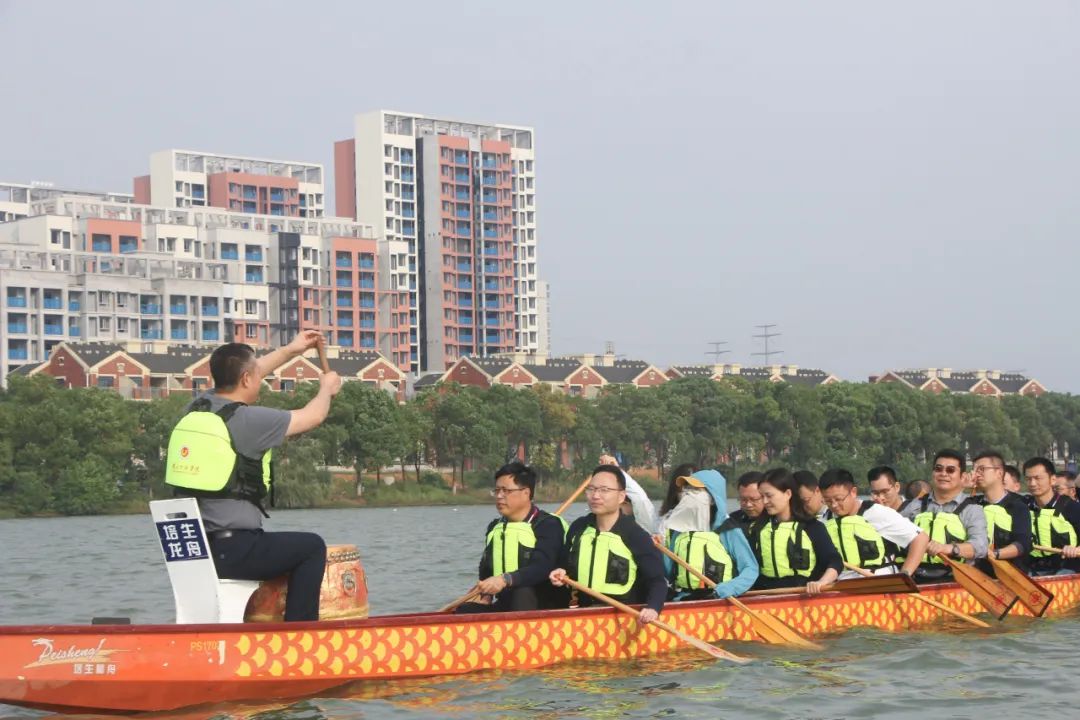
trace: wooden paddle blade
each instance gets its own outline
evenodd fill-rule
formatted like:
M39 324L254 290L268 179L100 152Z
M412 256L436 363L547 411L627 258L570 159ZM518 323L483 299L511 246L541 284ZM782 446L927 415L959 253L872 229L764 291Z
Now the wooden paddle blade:
M1034 581L1009 561L997 559L989 554L988 559L994 570L996 576L1006 588L1017 594L1020 602L1037 617L1042 617L1052 602L1055 595Z
M656 625L662 629L675 635L684 642L711 655L715 658L730 661L739 664L745 664L751 662L751 658L737 655L724 650L681 631L659 620L654 620L652 624Z
M826 590L830 592L843 592L853 594L917 593L919 590L917 585L910 576L903 573L895 573L886 575L876 575L865 577L839 580Z
M1017 594L996 583L984 573L969 565L957 562L948 557L942 556L943 561L952 568L954 579L982 605L1000 621L1020 598Z
M751 608L737 598L733 597L728 600L751 617L753 630L768 643L789 645L806 649L823 650L824 647L803 637L785 623L766 611L758 611Z

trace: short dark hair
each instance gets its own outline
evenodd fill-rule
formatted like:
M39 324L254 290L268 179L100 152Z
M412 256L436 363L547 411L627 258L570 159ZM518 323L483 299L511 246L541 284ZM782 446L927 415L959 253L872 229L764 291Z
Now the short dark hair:
M598 474L604 472L613 474L617 480L618 485L620 490L626 490L626 485L625 478L621 470L618 466L607 464L602 464L593 469L589 477L594 477Z
M1014 478L1019 482L1021 475L1020 470L1015 466L1007 463L1004 467L1005 474L1010 475Z
M825 471L822 475L818 484L821 490L825 490L831 487L839 485L850 488L855 487L855 479L851 472L845 469L839 468L833 468Z
M249 369L249 365L255 357L254 349L249 345L242 343L228 343L217 348L211 355L209 363L211 375L216 389L229 390L237 386L243 373Z
M792 474L797 488L806 488L812 490L819 488L819 484L818 477L812 472L804 469L796 471Z
M973 464L983 459L988 459L995 460L1004 467L1005 463L1003 456L999 452L988 449L987 450L983 450L977 453L973 459Z
M749 471L740 476L737 481L737 487L746 487L759 484L765 476L764 473L757 471Z
M916 479L909 482L905 488L904 492L905 496L908 500L913 500L921 496L929 493L931 489L929 484L926 480Z
M883 476L887 477L890 483L895 485L898 481L895 470L891 467L886 465L872 467L867 473L867 480L869 484L879 479Z
M961 472L966 472L966 461L964 456L956 450L947 448L937 451L932 462L936 464L938 460L943 458L956 460L958 462Z
M1069 470L1064 470L1060 473L1058 473L1058 477L1063 477L1070 481L1074 481L1078 478L1077 473Z
M1028 470L1037 466L1042 466L1046 471L1048 475L1052 476L1056 474L1056 470L1052 461L1044 457L1032 457L1023 464L1023 470L1025 474Z
M515 461L507 464L498 469L493 476L496 482L500 477L509 476L513 478L515 484L520 488L528 488L530 500L534 496L536 480L536 473L532 468L519 461Z

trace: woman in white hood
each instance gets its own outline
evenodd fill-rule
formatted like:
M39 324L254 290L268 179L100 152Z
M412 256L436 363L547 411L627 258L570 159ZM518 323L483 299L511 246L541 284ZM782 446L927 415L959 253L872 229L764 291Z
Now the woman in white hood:
M682 495L677 505L660 519L659 532L668 548L718 584L714 590L709 588L699 579L665 557L668 574L676 593L675 599L700 599L713 596L723 598L740 595L750 589L758 577L759 567L745 534L736 523L728 519L727 506L726 479L716 470L704 470L676 479L682 489Z

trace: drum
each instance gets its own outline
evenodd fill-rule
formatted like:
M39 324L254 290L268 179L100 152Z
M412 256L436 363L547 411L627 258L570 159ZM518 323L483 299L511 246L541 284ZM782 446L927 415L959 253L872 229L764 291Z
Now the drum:
M327 562L320 595L320 620L363 618L368 616L367 587L358 549L353 545L329 545L327 549ZM287 576L281 576L261 583L249 601L245 614L245 622L282 622L287 592Z

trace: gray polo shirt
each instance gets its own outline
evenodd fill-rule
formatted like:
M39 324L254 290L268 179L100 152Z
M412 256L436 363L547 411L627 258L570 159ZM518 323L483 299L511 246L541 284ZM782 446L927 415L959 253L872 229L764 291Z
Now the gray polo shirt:
M963 508L959 513L959 517L967 533L966 542L973 546L976 559L986 557L989 543L985 514L983 509L980 505L972 503ZM958 506L968 498L967 494L961 493L951 500L943 504L939 503L932 493L928 498L926 512L954 512ZM908 504L900 513L905 517L912 520L923 511L922 506L922 500L915 500Z
M292 414L288 411L256 406L239 407L227 423L236 449L244 455L260 459L266 451L279 446L284 442ZM262 527L263 515L254 504L246 500L228 499L198 499L206 532L224 529L257 529ZM212 410L216 412L233 401L217 396L212 390L197 397L210 400Z

